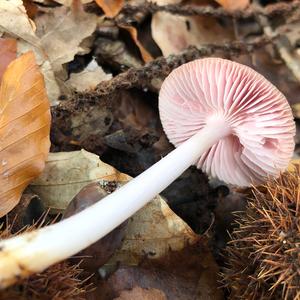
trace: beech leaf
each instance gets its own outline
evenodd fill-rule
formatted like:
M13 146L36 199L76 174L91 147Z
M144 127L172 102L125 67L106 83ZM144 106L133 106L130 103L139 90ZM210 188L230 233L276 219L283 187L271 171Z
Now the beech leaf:
M48 99L46 93L43 77L36 64L33 52L28 52L15 60L9 65L4 73L0 89L0 217L6 214L17 205L23 192L27 185L43 171L49 150L50 144L49 136L50 130L50 108Z
M43 200L43 204L53 212L59 212L64 211L74 197L83 187L92 182L103 180L107 181L126 182L131 178L129 176L118 171L113 167L101 161L98 156L84 150L80 151L50 153L46 163L46 168L42 175L32 182L30 188L36 194Z
M5 70L11 61L13 61L16 57L17 47L17 43L15 39L6 39L0 38L0 82L1 82L3 74Z

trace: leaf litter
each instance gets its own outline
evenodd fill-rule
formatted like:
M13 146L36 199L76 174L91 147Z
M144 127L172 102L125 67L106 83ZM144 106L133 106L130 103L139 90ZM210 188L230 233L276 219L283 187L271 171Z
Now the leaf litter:
M1 85L0 104L8 100L5 90L7 84L12 85L20 100L12 109L8 107L0 112L0 159L0 171L5 173L7 166L18 167L8 179L0 179L1 216L25 204L26 209L19 210L21 224L25 219L32 224L36 203L31 199L39 199L44 210L51 208L48 218L56 223L60 217L59 212L68 216L90 205L95 186L109 193L146 169L173 149L160 125L157 104L157 94L163 79L177 66L199 57L218 56L228 58L252 66L277 86L287 97L292 106L297 124L299 117L299 76L295 67L299 62L299 8L296 1L219 1L209 0L197 1L163 0L155 1L133 0L124 1L60 0L14 0L0 2L0 76L4 74ZM95 290L82 294L80 299L223 299L227 292L220 289L218 274L225 264L225 259L221 254L229 238L227 231L232 231L233 211L244 210L248 191L240 190L209 178L199 170L192 167L163 192L120 227L69 261L61 264L60 270L69 274L69 265L83 260L84 277L72 271L71 278L85 286L93 285ZM38 100L45 100L45 90L41 86L37 97L34 92L18 91L18 80L25 79L24 86L36 86L28 82L34 78L23 58L34 57L44 77L52 114L51 133L49 112L36 118L36 122L42 122L49 133L42 136L35 135L20 151L4 152L12 137L25 137L28 130L34 128L35 122L26 114L20 120L26 119L25 123L15 124L17 111L33 115L24 103L34 106ZM43 280L39 279L32 285L23 281L25 291L33 291L38 299L42 299L40 288ZM14 188L12 179L20 171L26 179L18 188ZM28 156L40 157L39 161L32 162L26 167L19 163ZM58 279L60 272L49 270L45 277ZM299 161L299 135L293 161ZM46 162L48 143L51 134L51 152ZM58 293L57 299L77 299ZM18 62L22 64L16 71L10 71ZM45 162L46 166L40 177L33 180L42 170ZM23 202L21 195L32 195ZM53 289L64 289L56 285ZM52 288L50 281L46 286Z

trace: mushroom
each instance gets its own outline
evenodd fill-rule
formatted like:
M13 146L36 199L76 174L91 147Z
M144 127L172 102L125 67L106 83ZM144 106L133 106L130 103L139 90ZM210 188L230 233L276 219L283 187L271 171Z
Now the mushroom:
M83 211L60 222L1 242L0 247L0 287L6 287L18 279L43 270L49 266L79 252L107 234L128 218L164 189L190 166L195 164L211 175L216 176L226 182L244 186L261 182L268 176L276 176L285 169L293 153L295 128L292 113L287 101L280 91L262 76L250 68L234 62L218 58L205 58L182 65L171 73L164 82L160 91L159 102L160 117L165 131L170 140L177 148L127 184Z

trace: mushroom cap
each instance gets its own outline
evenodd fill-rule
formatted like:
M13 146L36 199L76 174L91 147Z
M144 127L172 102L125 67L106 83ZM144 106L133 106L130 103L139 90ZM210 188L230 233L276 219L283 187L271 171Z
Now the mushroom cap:
M159 100L159 110L163 128L169 139L176 147L188 139L203 128L211 118L223 120L225 126L229 126L232 133L221 139L200 157L196 165L211 176L216 177L228 183L246 186L263 182L269 176L276 176L287 167L294 150L295 125L291 109L284 95L264 77L249 67L222 58L204 58L187 63L174 70L164 81L160 91Z

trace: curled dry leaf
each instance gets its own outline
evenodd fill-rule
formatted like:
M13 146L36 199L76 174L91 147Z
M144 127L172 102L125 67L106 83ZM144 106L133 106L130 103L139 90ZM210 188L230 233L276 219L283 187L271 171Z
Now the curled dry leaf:
M31 188L36 194L40 196L46 207L50 208L54 211L64 211L72 199L81 189L89 183L101 180L109 181L126 182L131 178L125 174L119 172L111 166L102 162L97 155L82 150L81 151L54 153L50 153L47 161L45 170L42 175L31 184Z
M124 29L129 32L129 33L135 44L136 44L140 51L142 57L144 61L145 62L149 62L154 59L153 58L151 54L147 51L138 39L138 33L136 28L132 26L123 25L119 26Z
M0 82L1 84L2 77L5 70L11 61L12 61L16 58L17 44L15 39L6 39L0 38Z
M9 212L19 201L23 191L31 181L41 173L44 168L45 162L49 151L50 143L49 135L50 131L50 108L45 89L43 77L38 68L35 62L34 54L31 52L23 55L11 63L7 68L3 76L0 91L0 217Z
M106 16L111 18L115 17L119 13L122 8L124 4L124 0L95 0L96 2L99 6L104 12Z
M250 3L250 0L214 0L217 2L227 10L231 11L238 10L242 10L248 7Z

